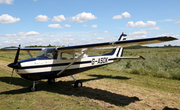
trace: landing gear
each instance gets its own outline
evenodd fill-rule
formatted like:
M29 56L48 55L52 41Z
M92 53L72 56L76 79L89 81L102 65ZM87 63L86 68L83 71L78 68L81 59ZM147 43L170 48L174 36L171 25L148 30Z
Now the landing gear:
M51 78L53 79L48 79L48 84L51 84L55 82L55 78Z
M37 82L35 81L33 81L33 85L30 86L29 89L31 92L37 91L37 87L36 86Z
M78 80L76 81L75 82L74 87L82 87L82 81Z
M75 82L74 85L74 87L82 87L82 81L78 80L76 80L71 74L71 76Z

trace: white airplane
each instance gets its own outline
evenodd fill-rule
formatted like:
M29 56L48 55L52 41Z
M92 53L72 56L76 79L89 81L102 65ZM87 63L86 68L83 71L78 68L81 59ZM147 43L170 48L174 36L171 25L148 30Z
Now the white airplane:
M43 48L19 48L21 47L15 49L13 48L7 48L4 50L17 50L17 52L13 63L7 65L12 68L13 68L12 75L14 70L23 78L28 80L32 80L33 82L32 86L30 86L30 91L35 91L37 90L36 86L36 82L39 80L44 79L48 79L48 83L50 83L55 82L55 78L63 77L65 76L69 76L69 75L73 78L75 82L74 86L77 87L82 87L82 83L80 80L76 80L72 75L75 74L91 69L92 69L105 65L113 63L122 59L133 60L138 60L145 59L141 56L137 57L122 57L123 53L123 47L127 47L134 46L149 44L166 42L167 41L177 40L176 38L168 36L157 37L153 38L140 39L132 40L126 40L126 36L123 32L119 37L118 41L112 42L97 43L93 44L80 45L63 47ZM91 50L94 49L100 48L104 48L105 47L109 47L114 48L112 52L102 55L87 55L86 53ZM31 58L18 61L19 54L20 50L28 51L27 52ZM39 51L40 50L42 51L37 55L36 59L31 56L30 51Z

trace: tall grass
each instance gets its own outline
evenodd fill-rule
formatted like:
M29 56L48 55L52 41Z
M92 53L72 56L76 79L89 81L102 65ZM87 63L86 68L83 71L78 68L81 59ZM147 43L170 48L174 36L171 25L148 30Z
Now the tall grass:
M144 60L134 60L132 61L122 60L113 64L107 65L102 68L115 71L126 72L134 74L147 75L149 75L157 77L161 77L165 78L176 79L180 80L180 48L148 48L146 49L125 49L124 51L124 55L122 56L136 56L140 55L144 57L146 59Z

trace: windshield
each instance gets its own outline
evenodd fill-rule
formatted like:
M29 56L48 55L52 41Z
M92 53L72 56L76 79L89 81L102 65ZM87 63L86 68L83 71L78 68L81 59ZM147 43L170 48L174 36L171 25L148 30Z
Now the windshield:
M57 58L57 50L56 52L55 48L50 48L52 49L46 48L48 49L44 49L36 56L39 57L44 57L53 58Z

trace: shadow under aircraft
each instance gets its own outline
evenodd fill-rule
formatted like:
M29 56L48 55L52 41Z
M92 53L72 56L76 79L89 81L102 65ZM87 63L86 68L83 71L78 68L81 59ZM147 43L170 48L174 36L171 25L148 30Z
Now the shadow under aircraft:
M68 86L73 84L73 81L60 81L55 83L51 85L48 85L44 86L42 85L46 82L43 81L42 80L38 89L41 91L46 91L48 92L62 94L71 96L73 95L79 97L86 97L90 99L93 99L103 101L108 103L113 104L117 106L126 106L137 101L139 101L141 100L137 97L136 96L132 97L127 96L111 92L107 90L103 90L95 88L96 89L89 87L84 86L81 88L75 88L72 86ZM21 94L30 92L28 91L27 90L29 83L31 83L29 80L28 82L25 80L20 78L14 77L12 83L14 85L22 86L24 88L20 89L13 90L1 92L0 94ZM0 77L0 81L5 83L9 83L8 81L10 77ZM92 80L97 80L101 77L98 76L97 78L83 79L82 81L84 82ZM126 80L129 79L124 77L122 78L118 78L123 80L126 79Z

